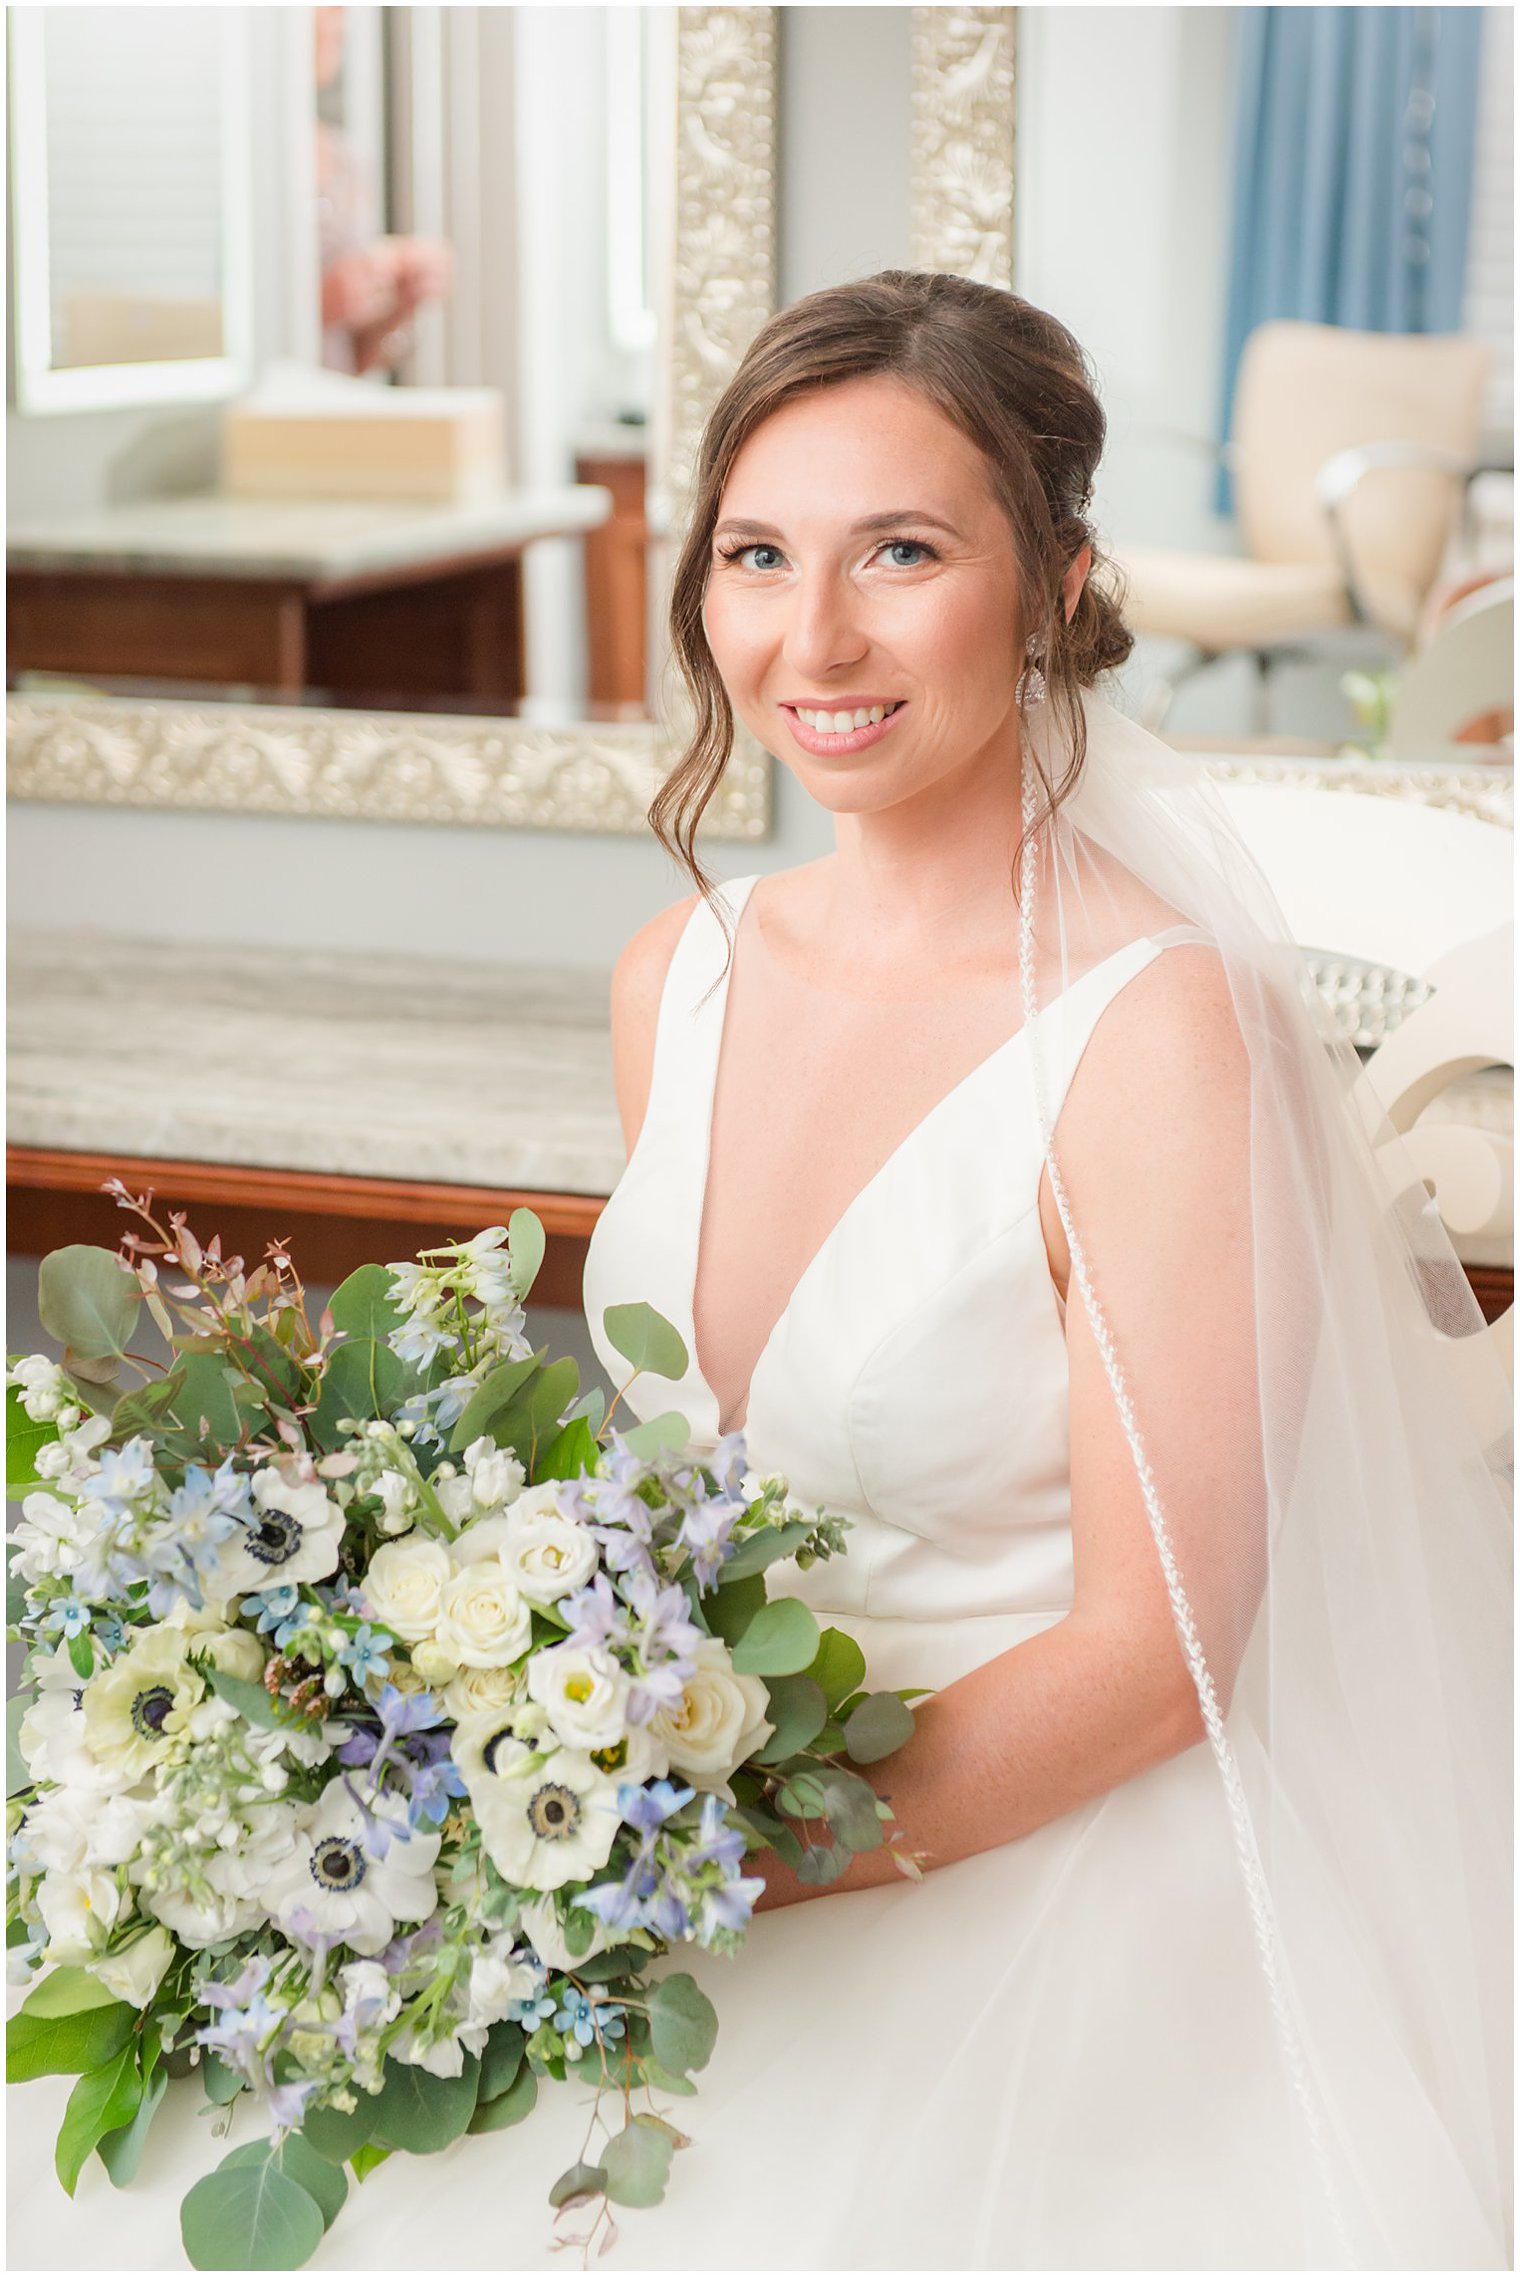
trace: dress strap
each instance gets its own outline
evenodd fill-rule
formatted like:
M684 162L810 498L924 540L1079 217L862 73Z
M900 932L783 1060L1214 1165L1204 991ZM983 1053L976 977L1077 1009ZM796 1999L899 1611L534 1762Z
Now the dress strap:
M704 900L698 899L678 937L663 984L658 1015L650 1092L643 1123L646 1130L673 1115L685 1123L710 1109L731 970L729 946L758 873L745 878L718 882L714 889L727 916L726 925Z

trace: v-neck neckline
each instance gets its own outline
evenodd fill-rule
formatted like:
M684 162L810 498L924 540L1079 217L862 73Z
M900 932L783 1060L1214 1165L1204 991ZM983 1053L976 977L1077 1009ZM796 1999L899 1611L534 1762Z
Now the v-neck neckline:
M975 1082L986 1077L1026 1036L1026 1024L1022 1024L967 1071L920 1116L838 1214L799 1273L754 1362L742 1398L742 1420L723 1425L719 1398L705 1371L697 1347L695 1306L710 1179L712 1146L718 1090L738 936L752 891L763 872L728 882L724 889L734 921L733 948L712 1013L717 1029L705 1115L697 1118L701 1134L695 1188L697 1197L695 1236L685 1291L689 1378L699 1386L710 1408L714 1438L748 1430L755 1387L807 1284L871 1195L916 1142ZM1143 936L1105 957L1035 1012L1037 1020L1095 974L1149 940Z

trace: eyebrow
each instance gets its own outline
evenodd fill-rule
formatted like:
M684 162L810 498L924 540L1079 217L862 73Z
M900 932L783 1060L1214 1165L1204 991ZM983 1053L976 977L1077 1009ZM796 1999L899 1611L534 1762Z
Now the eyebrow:
M934 527L955 539L962 539L962 534L954 525L931 513L917 509L899 509L871 515L852 524L851 534L867 534L896 527L908 521ZM751 520L728 518L716 526L713 536L734 535L757 539L775 539L783 534L773 526Z

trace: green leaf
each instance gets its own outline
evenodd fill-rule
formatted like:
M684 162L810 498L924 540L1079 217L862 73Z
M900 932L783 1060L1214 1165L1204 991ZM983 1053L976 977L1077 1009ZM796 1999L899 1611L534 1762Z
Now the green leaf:
M822 1688L807 1674L767 1678L769 1717L775 1728L774 1734L758 1752L758 1761L777 1763L811 1744L827 1720L827 1706Z
M724 1582L761 1571L772 1563L791 1554L814 1530L814 1520L791 1520L779 1526L762 1528L742 1539L739 1546L723 1564L722 1575Z
M326 1449L342 1447L345 1436L336 1427L343 1418L373 1419L387 1414L401 1397L404 1366L387 1344L369 1337L342 1343L333 1351L323 1374L316 1408L307 1425L315 1444Z
M21 1692L6 1701L6 1733L7 1797L12 1796L31 1787L35 1782L20 1749L20 1728L23 1717L33 1703L33 1694Z
M474 2134L493 2132L517 2124L534 2109L538 2092L538 2079L530 2065L523 2064L511 2086L497 2096L480 2102L470 2121L468 2132Z
M625 2206L648 2207L663 2200L675 2146L668 2131L647 2115L639 2114L607 2142L601 2154L607 2197Z
M608 1306L603 1313L604 1330L611 1345L639 1371L647 1371L677 1382L687 1374L689 1360L686 1345L675 1327L645 1302Z
M818 1650L819 1630L813 1611L799 1599L782 1598L759 1609L732 1650L733 1666L737 1672L765 1675L788 1675L808 1670Z
M208 2100L219 2107L233 2102L246 2086L244 2079L213 2050L206 2050L200 2070L201 2084Z
M562 2207L577 2197L599 2195L606 2183L605 2170L600 2166L578 2162L563 2173L552 2186L549 2193L549 2203L556 2208Z
M37 1421L28 1416L22 1403L20 1386L13 1384L6 1387L6 1470L8 1495L20 1494L42 1484L35 1467L35 1457L41 1447L56 1442L59 1433L54 1421Z
M138 1281L111 1250L75 1243L48 1254L41 1262L38 1281L38 1312L43 1326L71 1354L88 1361L123 1356L130 1344L142 1294Z
M454 2078L438 2078L418 2065L392 2061L387 2067L383 2087L369 2108L370 2139L384 2145L422 2155L438 2152L465 2132L475 2107L480 2065L477 2057L466 2054L461 2075Z
M850 1853L836 1847L825 1845L815 1845L805 1849L795 1870L798 1880L806 1884L824 1886L838 1879L850 1863Z
M543 1225L534 1212L524 1206L513 1211L508 1227L508 1242L511 1260L511 1284L518 1297L526 1298L541 1267L546 1245Z
M692 1438L689 1419L677 1411L663 1412L633 1427L624 1434L629 1448L646 1461L656 1458L663 1452L683 1453Z
M321 2205L272 2158L255 2163L224 2164L193 2187L181 2205L181 2233L188 2261L195 2268L226 2270L298 2268L308 2260L321 2242L325 2226Z
M734 1582L723 1580L717 1588L704 1596L702 1603L710 1631L724 1640L731 1648L736 1645L754 1619L768 1602L764 1574L756 1574Z
M164 2069L156 2067L149 2071L146 2081L140 2081L140 2098L135 2115L126 2126L102 2137L97 2146L97 2151L114 2186L125 2187L135 2178L154 2115L167 2089L168 2079Z
M71 2092L55 2147L55 2169L65 2191L73 2197L81 2167L104 2135L126 2127L135 2115L142 2093L134 2048L129 2042L103 2065L82 2075Z
M67 1638L68 1657L75 1672L83 1682L88 1681L94 1670L94 1648L88 1629Z
M664 1977L652 1988L648 2010L654 2056L663 2068L678 2075L706 2066L715 2044L718 2019L714 2006L689 1972L680 1972Z
M461 1453L478 1438L491 1433L497 1417L511 1405L526 1384L539 1372L543 1363L538 1353L526 1358L504 1363L489 1373L467 1403L449 1439L450 1453Z
M282 1731L315 1728L287 1705L274 1698L262 1685L230 1674L205 1661L196 1663L211 1691L234 1707L250 1723L261 1729Z
M560 1414L572 1403L579 1389L579 1368L574 1358L565 1357L546 1366L494 1420L492 1432L498 1446L513 1449L525 1466L530 1480L536 1483L539 1458L558 1434Z
M402 1324L404 1315L392 1292L392 1279L386 1265L367 1263L348 1276L334 1291L329 1306L334 1328L353 1341L382 1341Z
M599 1449L591 1427L585 1417L578 1417L566 1425L551 1442L537 1466L537 1480L572 1480L584 1473L595 1474L599 1461Z
M99 2069L126 2045L136 2025L136 2012L126 2003L116 2003L56 2017L18 2012L7 2025L7 2078L14 2083L52 2074L82 2073Z
M274 2164L314 2199L322 2212L324 2227L330 2228L347 2197L348 2185L340 2165L333 2164L318 2154L299 2132L290 2132L275 2146L268 2137L239 2147L222 2160L219 2172L246 2165Z
M481 2053L478 2098L482 2104L489 2103L505 2093L517 2077L522 2064L526 2041L522 2026L510 2020L500 2020L490 2028L485 2048Z
M823 1813L836 1839L853 1854L879 1847L884 1839L883 1823L876 1811L876 1793L867 1782L843 1770L824 1772L819 1779L823 1790Z
M316 2153L335 2166L352 2159L371 2139L371 2122L377 2099L361 2091L356 2093L357 2109L350 2114L319 2103L307 2104L300 2132Z
M646 2057L642 2064L643 2078L649 2085L668 2093L693 2096L699 2092L696 2083L687 2078L668 2072L651 2057Z
M234 1394L238 1378L222 1351L191 1352L182 1356L165 1382L174 1386L173 1396L166 1409L191 1445L219 1453L237 1445L244 1435L244 1423ZM203 1420L210 1428L202 1431Z
M66 1965L53 1968L34 1986L21 2006L21 2013L28 2016L56 2018L114 2005L119 1997L109 1992L96 1976L82 1967Z
M912 1736L916 1724L911 1709L892 1692L880 1691L869 1695L852 1713L845 1724L845 1746L852 1760L864 1763L874 1762L892 1753Z
M593 1386L583 1393L569 1412L569 1421L584 1416L594 1437L599 1433L607 1405L605 1393L600 1386Z
M354 2153L350 2163L357 2180L362 2183L370 2173L394 2154L389 2147L366 2144L359 2147Z
M863 1681L866 1665L864 1655L856 1640L837 1628L824 1629L816 1655L805 1672L821 1685L831 1710L837 1708Z

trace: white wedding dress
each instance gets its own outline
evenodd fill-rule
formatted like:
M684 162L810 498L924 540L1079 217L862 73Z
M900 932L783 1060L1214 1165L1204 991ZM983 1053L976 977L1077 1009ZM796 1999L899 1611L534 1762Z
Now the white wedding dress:
M760 1913L738 1958L680 1952L719 2008L718 2046L693 2098L661 2101L693 2141L677 2155L664 2204L624 2215L609 2268L1322 2268L1347 2259L1298 2142L1217 1771L1201 1743L1016 1841L906 1880ZM1066 1348L1037 1213L1041 1152L1025 1037L1015 1032L939 1098L856 1195L803 1273L754 1369L745 1431L752 1468L786 1475L796 1499L852 1518L847 1557L771 1576L863 1645L873 1686L942 1686L1060 1620L1072 1601ZM594 1342L615 1383L629 1374L601 1328L606 1305L645 1299L675 1323L694 1354L693 1295L727 984L722 930L700 903L681 934L663 991L650 1101L632 1158L594 1232L583 1292ZM586 2142L590 2093L547 2081L528 2124L421 2161L396 2156L355 2189L313 2267L557 2269L546 2189ZM1366 1991L1351 1931L1327 1909L1318 1960L1338 2006L1317 2011L1357 2076L1359 2175L1380 2218L1349 2241L1359 2267L1507 2266L1430 2104ZM92 2161L70 2211L46 2170L67 2081L12 2096L13 2154L29 2179L12 2203L11 2266L178 2267L177 2199L220 2152L196 2123L156 2128L137 2187L119 2198ZM1138 940L1076 979L1039 1014L1052 1117L1101 1014L1174 936ZM706 1445L718 1436L718 1402L694 1364L680 1384L642 1376L626 1402L641 1417L677 1406ZM737 914L755 879L723 888Z

